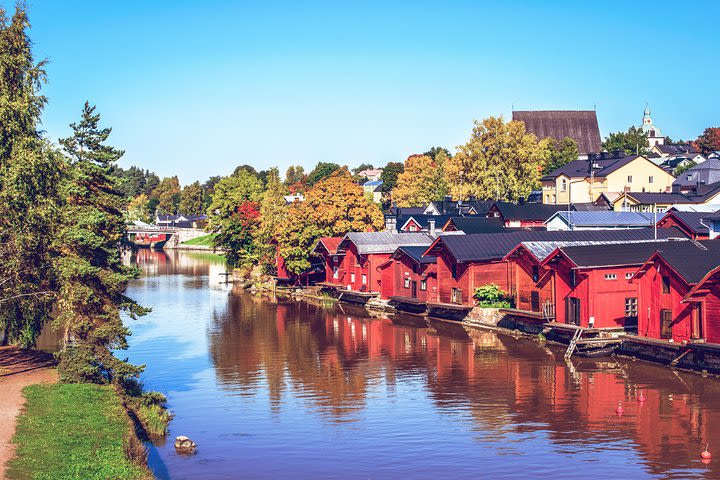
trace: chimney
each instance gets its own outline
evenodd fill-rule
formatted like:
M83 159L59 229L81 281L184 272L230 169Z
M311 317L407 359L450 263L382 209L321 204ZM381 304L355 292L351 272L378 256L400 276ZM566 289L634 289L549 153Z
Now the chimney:
M436 230L435 219L430 219L429 221L428 219L428 224L429 234L433 237L437 236L436 235Z
M469 198L469 202L475 202L476 200L476 196L474 195L470 195Z
M616 158L624 158L625 156L625 154L624 150L620 149L618 149L613 151L613 157Z
M447 215L449 204L452 203L452 198L450 195L446 195L443 200L442 209L442 213Z

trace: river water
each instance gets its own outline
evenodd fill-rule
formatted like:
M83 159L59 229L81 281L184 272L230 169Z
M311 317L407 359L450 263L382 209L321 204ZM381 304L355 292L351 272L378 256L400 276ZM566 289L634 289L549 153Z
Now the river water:
M720 475L720 380L631 360L563 360L563 349L520 338L465 328L457 324L405 316L370 316L366 311L345 306L322 305L250 296L222 283L225 267L221 259L210 255L140 251L133 258L145 275L130 286L128 295L154 311L131 324L133 333L127 355L132 362L148 364L143 376L146 387L166 393L174 416L167 442L151 445L150 466L159 478L185 479L272 478L382 479L389 478L706 478ZM177 456L172 445L175 435L189 435L199 446L195 457ZM718 458L703 465L699 454L707 442ZM617 402L622 402L624 414L616 414Z

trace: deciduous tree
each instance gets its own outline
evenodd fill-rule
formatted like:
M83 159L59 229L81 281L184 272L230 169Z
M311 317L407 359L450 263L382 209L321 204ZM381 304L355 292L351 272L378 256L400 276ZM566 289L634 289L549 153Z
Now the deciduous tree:
M205 208L205 193L200 183L197 181L184 187L182 190L178 209L180 213L194 215L202 213Z
M340 165L333 163L319 162L312 171L308 174L306 182L309 187L314 185L323 179L329 176L334 172L340 169Z
M549 173L565 165L570 162L579 159L579 154L577 144L574 139L565 136L561 141L557 141L554 139L548 139L547 144L548 151L547 154L547 161L543 170L543 174Z
M446 181L450 187L450 193L457 198L466 198L471 195L486 199L506 199L511 201L528 196L532 189L537 187L547 158L547 143L538 141L535 135L526 133L524 123L516 121L505 122L501 117L490 117L480 122L476 122L470 139L465 145L459 146L456 154L445 162Z
M277 226L276 235L280 252L285 260L288 270L294 273L305 272L310 265L308 260L312 244L321 236L339 236L351 231L370 231L380 229L384 226L384 218L378 206L365 198L362 187L354 182L347 168L342 168L317 184L305 193L305 202L296 202L289 207L285 222Z
M287 214L287 208L284 196L288 189L281 183L279 172L277 168L270 168L268 172L265 191L263 192L260 204L260 224L257 233L257 241L259 249L261 263L267 268L274 265L274 255L276 246L275 239L275 233L277 226L286 223Z
M383 182L382 187L382 192L387 193L391 192L397 184L397 180L399 175L404 172L404 164L401 162L389 162L384 168L382 174L381 172L380 178Z
M153 192L152 197L157 198L157 204L155 213L160 214L177 214L181 197L181 192L179 180L177 176L163 178Z
M648 140L641 128L632 126L625 132L610 133L602 144L603 149L610 152L621 150L627 155L639 154L644 155L648 153Z
M720 127L710 127L705 129L702 135L701 134L695 142L696 146L702 154L706 155L714 151L720 151Z
M445 180L444 169L447 158L444 153L440 151L434 161L431 157L424 155L412 155L406 160L403 172L398 175L396 187L391 192L392 201L402 207L419 206L443 198L448 192L448 187Z

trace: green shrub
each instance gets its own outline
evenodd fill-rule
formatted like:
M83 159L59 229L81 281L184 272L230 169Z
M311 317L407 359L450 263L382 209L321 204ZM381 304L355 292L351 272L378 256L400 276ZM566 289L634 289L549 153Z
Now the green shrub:
M478 301L478 305L483 308L511 308L512 304L512 300L508 294L508 293L502 290L495 284L487 284L475 289L474 298Z

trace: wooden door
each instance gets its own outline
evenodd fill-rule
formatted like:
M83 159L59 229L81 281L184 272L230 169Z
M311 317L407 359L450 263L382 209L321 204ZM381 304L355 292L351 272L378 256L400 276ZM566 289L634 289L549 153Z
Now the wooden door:
M574 325L580 325L580 299L573 297L568 297L566 300L566 323Z

